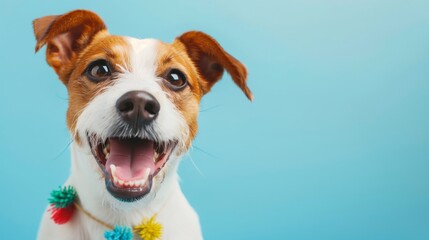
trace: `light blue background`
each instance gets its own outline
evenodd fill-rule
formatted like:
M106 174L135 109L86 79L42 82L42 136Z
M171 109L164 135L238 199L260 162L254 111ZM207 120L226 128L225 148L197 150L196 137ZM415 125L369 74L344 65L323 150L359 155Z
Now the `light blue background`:
M429 1L399 0L304 1L300 0L232 1L51 1L1 0L0 75L0 219L1 239L34 239L50 191L66 180L69 170L69 137L65 122L67 95L64 87L44 61L44 52L34 55L35 42L31 27L32 19L46 15L59 14L77 8L86 8L97 12L104 18L111 33L139 37L153 37L169 42L185 31L195 29L204 31L215 37L228 51L246 64L249 70L249 85L255 96L255 102L249 103L227 75L203 101L199 119L200 131L190 155L201 174L188 156L182 163L180 173L184 192L199 214L206 239L429 239Z

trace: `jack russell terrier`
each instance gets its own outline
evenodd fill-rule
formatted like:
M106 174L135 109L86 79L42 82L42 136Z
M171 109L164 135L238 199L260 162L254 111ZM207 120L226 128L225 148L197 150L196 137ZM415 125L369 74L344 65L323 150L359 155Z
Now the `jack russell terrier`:
M65 184L73 186L78 197L76 201L79 207L67 223L59 225L52 220L49 207L43 215L37 239L48 240L104 239L107 226L136 226L144 220L156 215L156 221L162 228L162 239L185 240L203 239L198 217L184 196L179 185L177 171L180 157L186 153L197 132L197 118L201 99L221 77L225 69L250 100L254 97L246 84L247 72L245 66L227 52L211 37L202 32L193 31L187 32L176 38L171 44L153 39L139 39L109 34L101 18L95 13L84 10L76 10L65 14L46 16L33 21L34 31L37 42L35 51L46 45L46 59L68 90L69 102L67 113L67 124L73 139L71 147L71 173ZM141 239L141 235L135 234L133 239Z

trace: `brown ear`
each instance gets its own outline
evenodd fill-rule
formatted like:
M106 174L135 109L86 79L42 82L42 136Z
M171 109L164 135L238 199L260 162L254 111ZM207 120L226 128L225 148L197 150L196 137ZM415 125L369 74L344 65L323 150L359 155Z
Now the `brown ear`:
M231 76L233 80L243 91L249 100L253 100L253 95L246 84L247 76L247 71L244 65L224 50L217 41L210 36L202 32L194 31L184 33L176 39L185 45L188 54L191 59L197 68L202 78L200 84L204 94L210 91L211 87L221 78L225 69Z
M64 69L77 55L82 50L89 44L95 34L102 30L106 29L103 21L98 15L92 12L84 10L77 10L61 15L57 15L47 16L33 20L34 33L37 41L35 49L36 52L47 43L46 57L48 64L53 67L57 74L61 77ZM67 85L66 79L60 79Z

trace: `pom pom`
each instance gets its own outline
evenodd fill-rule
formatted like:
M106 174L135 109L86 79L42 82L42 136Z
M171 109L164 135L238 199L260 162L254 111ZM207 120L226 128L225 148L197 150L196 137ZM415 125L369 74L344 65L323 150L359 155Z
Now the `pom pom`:
M143 223L134 227L134 229L139 235L142 239L147 240L157 240L161 239L162 231L162 225L155 220L156 214L149 219L144 219Z
M54 190L51 192L51 196L49 199L49 203L55 207L56 208L65 208L73 204L76 197L76 193L75 189L71 186L66 186L62 188L60 187L59 186L59 190Z
M131 229L129 227L119 226L115 226L113 230L111 231L106 231L104 234L106 240L130 240L134 237L133 236Z
M75 189L71 186L66 186L62 188L60 186L58 190L54 190L51 192L51 196L48 200L52 207L48 210L51 212L51 219L57 224L64 224L68 222L72 217L75 210L74 201L76 197L76 193Z
M51 205L51 207L49 211L51 212L51 219L57 224L65 224L72 218L75 208L74 204L64 208L57 208L53 205Z

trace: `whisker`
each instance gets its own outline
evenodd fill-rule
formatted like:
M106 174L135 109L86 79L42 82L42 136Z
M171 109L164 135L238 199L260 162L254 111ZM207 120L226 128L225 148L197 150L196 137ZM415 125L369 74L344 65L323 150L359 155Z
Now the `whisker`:
M186 153L186 154L189 158L194 167L201 176L206 177L201 170L197 165L193 159L189 152Z
M199 151L207 155L208 156L209 156L215 159L219 159L219 157L208 152L204 150L203 149L196 146L194 146L192 147Z
M200 112L205 112L218 108L224 106L221 104L217 105L215 105L215 106L204 109L200 109L199 112L202 113Z
M51 161L56 160L63 154L64 154L64 153L70 146L73 142L73 141L72 137L68 143L67 143L65 147L63 147L63 148L55 157L51 159Z

